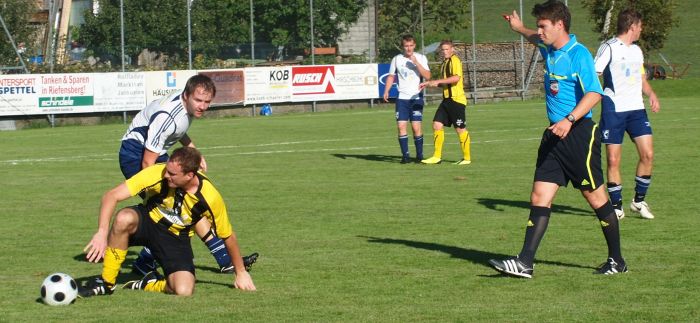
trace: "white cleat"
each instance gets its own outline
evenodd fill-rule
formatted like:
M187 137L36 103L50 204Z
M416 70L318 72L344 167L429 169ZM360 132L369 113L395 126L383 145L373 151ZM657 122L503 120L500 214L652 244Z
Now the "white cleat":
M654 219L654 215L651 213L650 208L646 202L645 201L639 202L635 202L633 201L630 206L630 208L632 211L640 213L640 216L645 219Z
M623 209L619 209L615 208L615 213L618 219L619 220L623 219L625 216L624 210Z

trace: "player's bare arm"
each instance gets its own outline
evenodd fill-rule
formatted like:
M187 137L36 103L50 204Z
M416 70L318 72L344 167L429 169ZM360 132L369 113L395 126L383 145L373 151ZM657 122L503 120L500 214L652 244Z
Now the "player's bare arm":
M437 87L441 85L442 84L455 84L460 81L461 77L462 76L456 75L454 75L444 79L433 80L421 83L419 86L420 90L426 87Z
M255 291L256 288L250 275L246 270L245 267L240 250L235 234L235 233L228 237L229 238L224 239L224 243L231 258L236 271L235 274L234 287L242 290L251 291Z
M571 113L573 115L575 120L578 120L586 115L601 99L601 94L594 92L587 92L582 98ZM572 126L574 124L565 118L547 128L552 131L553 134L563 139L567 136Z
M513 10L512 14L507 15L503 15L505 20L508 22L512 30L522 35L530 42L534 44L539 44L539 37L536 30L533 30L525 27L520 17L517 12Z
M388 102L389 96L389 92L394 82L394 75L392 74L393 75L388 75L386 79L385 89L384 91L383 98L385 102Z
M410 58L412 62L417 68L421 77L426 80L430 80L431 78L431 74L429 69L425 67L419 62L414 53Z
M650 106L652 112L657 113L660 109L660 103L656 95L651 86L646 78L642 77L642 91L649 99Z
M86 254L86 259L90 262L98 262L103 258L107 246L110 221L118 202L128 199L131 195L125 183L122 183L109 191L103 195L100 208L100 212L98 220L98 229L91 240L83 250Z
M144 149L144 152L142 160L141 169L144 169L155 164L155 162L159 156L159 153L151 151L148 148Z

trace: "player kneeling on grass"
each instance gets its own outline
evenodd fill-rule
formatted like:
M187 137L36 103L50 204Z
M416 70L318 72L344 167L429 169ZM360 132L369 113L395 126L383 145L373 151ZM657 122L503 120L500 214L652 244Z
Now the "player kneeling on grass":
M166 163L150 166L104 194L101 204L97 231L84 249L88 261L97 262L104 258L102 274L79 289L80 297L112 294L120 268L125 259L128 247L136 245L148 247L165 272L165 280L155 272L149 273L139 280L129 282L124 285L124 289L139 289L188 296L194 292L195 270L193 262L193 253L190 242L194 226L198 221L205 219L210 222L217 235L222 238L235 266L234 287L251 291L256 289L251 277L245 268L236 237L229 220L224 202L220 194L205 175L198 171L202 156L195 148L183 147L175 150ZM109 224L118 202L125 200L144 192L145 197L143 204L122 208L116 214L110 231Z

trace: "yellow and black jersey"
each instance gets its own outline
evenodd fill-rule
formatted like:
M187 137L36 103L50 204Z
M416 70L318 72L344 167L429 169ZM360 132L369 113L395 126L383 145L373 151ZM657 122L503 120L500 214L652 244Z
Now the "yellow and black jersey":
M459 82L452 84L443 84L443 98L449 98L456 102L466 105L467 101L464 90L463 80L464 78L463 73L462 62L456 54L453 54L449 59L445 59L441 66L441 78L444 79L456 75L460 77Z
M131 195L135 196L142 192L145 194L144 203L152 220L167 227L169 231L176 235L193 235L193 227L200 219L205 218L210 221L215 234L220 238L224 239L232 235L233 229L229 220L225 204L220 194L206 176L201 173L197 172L200 184L195 194L188 193L178 188L170 188L167 181L164 177L166 164L156 164L139 172L125 182Z

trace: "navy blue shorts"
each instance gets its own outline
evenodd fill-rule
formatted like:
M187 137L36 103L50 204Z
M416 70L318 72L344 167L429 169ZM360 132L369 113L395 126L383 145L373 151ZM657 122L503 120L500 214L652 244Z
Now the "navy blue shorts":
M121 145L119 153L119 158L120 168L126 180L129 179L137 173L142 170L142 161L145 148L137 140L126 140L121 142ZM167 161L169 157L167 153L157 158L156 163L162 163Z
M600 126L603 144L622 144L624 138L624 134L628 133L631 139L646 135L652 135L652 131L646 110L642 109L622 112L615 112L613 101L608 96L603 96L601 113Z
M412 121L418 122L422 121L422 117L423 113L424 103L422 97L417 99L397 99L395 108L396 116L397 121Z

